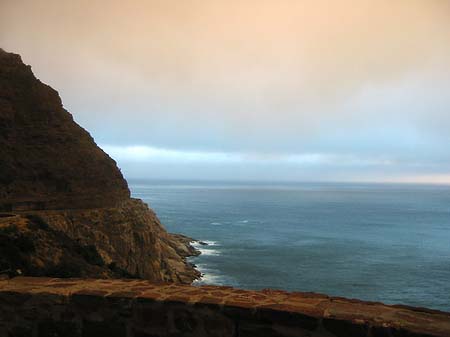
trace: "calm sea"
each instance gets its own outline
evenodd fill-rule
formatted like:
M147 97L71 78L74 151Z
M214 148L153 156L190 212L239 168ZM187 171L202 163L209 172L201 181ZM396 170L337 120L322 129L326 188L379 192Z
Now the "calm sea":
M191 260L205 274L200 283L228 285L250 289L275 288L288 290L311 291L353 298L428 307L450 311L450 186L366 184L287 184L176 182L136 181L129 182L133 195L144 200L154 209L165 226L171 232L182 233L210 244L200 247L203 254Z

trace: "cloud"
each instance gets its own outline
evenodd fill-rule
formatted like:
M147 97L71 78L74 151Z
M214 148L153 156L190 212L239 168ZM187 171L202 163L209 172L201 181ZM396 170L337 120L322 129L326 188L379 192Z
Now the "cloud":
M247 180L292 181L322 181L405 182L449 183L450 162L429 160L421 161L417 158L407 156L385 157L354 154L311 153L287 153L283 154L265 153L195 151L150 147L146 146L130 146L102 145L101 147L115 159L127 177L132 178L177 179L184 179Z
M186 151L159 148L147 146L127 146L101 145L102 149L115 159L121 162L144 163L163 163L184 164L189 163L216 164L278 164L276 165L291 164L301 166L320 166L324 165L343 166L380 166L393 164L391 160L383 158L364 158L348 155L342 156L329 154L313 153L273 155L273 154L226 152Z
M404 170L414 166L448 169L450 137L450 2L443 0L280 0L148 0L82 0L69 2L56 0L2 0L0 7L0 44L8 50L19 52L41 79L59 90L65 105L79 123L88 129L100 143L131 151L127 159L146 157L166 161L234 163L276 163L275 159L248 159L258 157L273 157L288 166L297 164L330 167L340 162L361 170L371 167L400 167L397 163L405 163ZM348 170L347 176L355 177L355 170ZM390 172L377 172L380 177ZM134 148L139 143L145 148Z
M177 163L231 163L242 162L243 158L241 155L233 153L186 151L164 149L146 146L125 146L103 145L102 148L116 160L135 162L154 162Z

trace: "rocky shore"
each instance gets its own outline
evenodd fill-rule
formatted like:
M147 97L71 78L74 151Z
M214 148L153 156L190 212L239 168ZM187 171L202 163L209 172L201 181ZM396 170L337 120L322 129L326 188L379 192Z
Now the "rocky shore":
M31 71L31 67L24 64L19 55L8 53L0 48L0 273L11 275L112 278L119 277L141 278L157 282L174 282L187 284L200 277L200 273L185 259L199 253L190 244L191 239L178 234L171 234L166 231L153 211L141 200L132 198L126 181L114 161L97 146L88 132L75 123L70 113L65 110L57 92L37 79Z

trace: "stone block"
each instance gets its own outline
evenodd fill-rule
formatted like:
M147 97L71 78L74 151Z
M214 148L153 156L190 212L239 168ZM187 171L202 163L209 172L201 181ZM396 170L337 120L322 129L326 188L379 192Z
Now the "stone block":
M50 320L46 320L38 323L37 328L37 336L40 337L80 337L79 331L79 327L73 322L57 321Z
M115 322L107 321L83 321L82 328L82 332L81 337L101 337L103 336L108 337L127 337L126 327L124 323Z
M337 337L368 337L369 327L365 324L360 324L350 321L331 319L328 318L323 320L323 325L325 328L327 330Z

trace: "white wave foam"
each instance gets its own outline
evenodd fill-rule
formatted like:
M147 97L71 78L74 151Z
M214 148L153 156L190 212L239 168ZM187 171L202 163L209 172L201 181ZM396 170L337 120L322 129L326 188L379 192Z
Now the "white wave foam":
M189 261L195 264L197 270L200 271L201 275L200 279L194 281L193 284L196 285L222 285L229 284L229 279L218 270L210 267L207 263L203 263L202 257L211 256L217 256L223 254L220 250L212 248L213 247L220 246L220 243L210 240L202 240L191 242L191 245L200 251L201 254L199 256L188 258ZM206 245L201 243L199 242L206 243Z
M206 240L204 241L192 241L191 244L194 248L198 250L202 255L207 256L217 256L222 254L219 250L210 248L213 246L218 246L218 243L215 241ZM206 246L205 244L201 243L206 243Z
M207 240L199 240L197 241L191 241L190 243L193 247L198 248L205 248L209 246L217 246L219 245L217 241Z
M209 285L213 284L216 285L220 285L224 282L222 282L222 277L218 275L214 275L210 273L205 273L204 275L203 273L200 279L194 281L194 284L203 285Z
M193 282L194 285L201 285L212 284L219 285L223 284L224 280L222 276L220 275L219 274L217 270L210 269L206 264L197 264L196 267L202 274L201 278Z
M208 240L203 240L205 241L201 241L207 244L209 246L215 246L219 245L216 241Z
M221 252L218 250L212 249L208 249L198 248L202 255L207 256L217 256L221 255Z
M216 226L222 225L222 223L218 222L212 222L209 224Z

